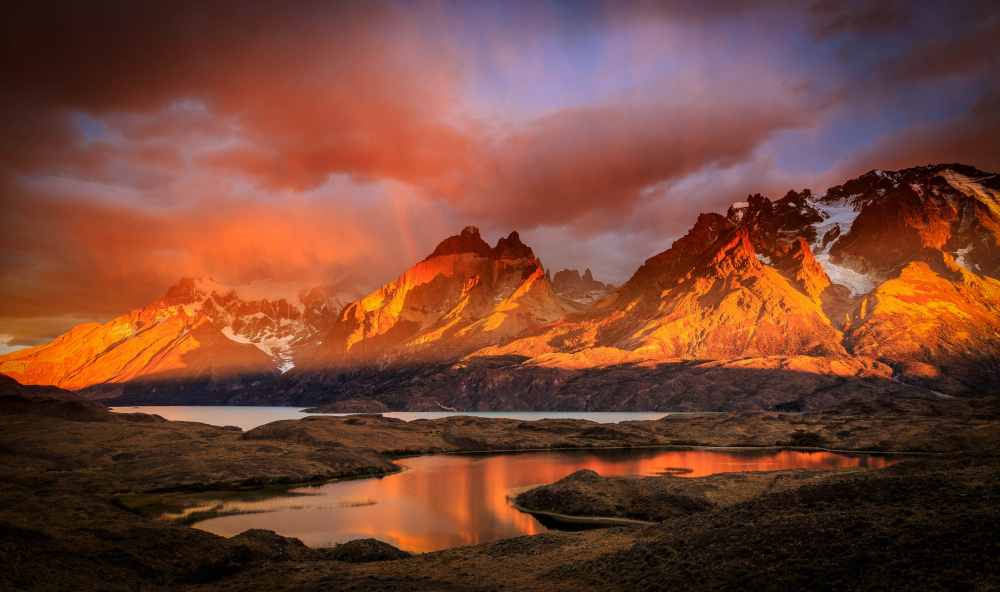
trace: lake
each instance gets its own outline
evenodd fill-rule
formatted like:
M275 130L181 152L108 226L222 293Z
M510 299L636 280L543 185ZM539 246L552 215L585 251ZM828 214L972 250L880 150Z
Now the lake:
M695 477L724 472L771 470L798 468L827 469L853 467L879 468L907 459L901 456L844 454L771 449L753 450L687 450L647 449L574 450L501 454L460 454L417 457L395 461L406 470L389 476L298 488L284 495L268 499L211 501L185 511L188 516L197 512L245 512L198 521L193 526L228 537L256 527L298 538L311 547L327 546L359 538L374 537L408 551L424 552L550 531L540 520L515 508L510 499L527 486L550 483L581 469L592 469L604 476L657 475L665 470L682 467L692 471L679 478Z
M247 430L275 421L287 419L299 419L313 414L302 413L303 407L198 406L134 406L130 407L112 407L110 411L124 413L145 413L159 415L169 420L200 422L219 426L232 425ZM385 412L383 416L397 418L409 421L420 419L435 419L459 415L506 418L523 420L554 419L585 419L600 423L615 423L634 420L655 420L674 413L649 412L445 412ZM347 414L327 414L331 415L349 415Z

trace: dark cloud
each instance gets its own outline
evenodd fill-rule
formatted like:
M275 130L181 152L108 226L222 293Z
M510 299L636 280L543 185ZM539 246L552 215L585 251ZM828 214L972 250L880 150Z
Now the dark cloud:
M902 0L818 0L811 3L808 8L809 20L809 29L818 40L823 41L835 35L844 34L854 37L867 37L901 29L914 22L914 12L924 8L919 3Z
M983 71L995 76L1000 75L1000 14L987 13L967 27L946 29L939 37L919 43L901 55L875 64L876 71L894 83L959 77Z
M232 143L202 157L205 162L242 169L269 184L302 188L320 186L330 173L384 176L413 181L433 176L441 169L461 162L469 147L466 137L447 120L455 100L456 53L426 38L402 10L384 2L124 2L72 3L6 2L2 16L6 28L0 60L4 128L15 130L0 140L0 158L22 170L47 173L86 170L103 164L89 154L102 151L102 145L82 145L82 135L72 115L113 116L124 113L157 114L161 126L124 126L116 130L140 140L151 133L190 134L184 113L171 113L170 105L179 101L198 101L216 121L214 133L231 135Z
M943 120L910 126L884 135L873 145L860 150L838 166L845 178L876 168L895 170L919 165L956 162L971 165L988 172L1000 172L1000 88L979 96L967 112Z
M788 11L789 5L778 0L718 0L711 2L692 2L685 0L638 0L626 3L607 0L601 4L601 13L621 23L647 23L653 20L659 20L696 25L731 20L745 20L780 7Z
M489 151L474 175L456 184L453 199L472 217L486 216L522 228L573 222L595 212L602 212L604 228L618 222L642 199L643 193L654 185L672 181L711 165L728 167L745 160L776 131L802 125L805 120L800 108L780 102L757 104L707 101L701 104L624 103L603 106L569 108L530 122Z

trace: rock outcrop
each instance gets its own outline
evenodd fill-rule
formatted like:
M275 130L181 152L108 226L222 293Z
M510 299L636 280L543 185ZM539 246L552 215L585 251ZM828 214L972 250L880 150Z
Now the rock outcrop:
M610 284L603 283L594 279L591 271L588 267L582 276L577 269L565 269L554 274L550 280L554 292L562 298L587 306L601 299L614 291L615 287ZM547 277L550 272L546 271Z

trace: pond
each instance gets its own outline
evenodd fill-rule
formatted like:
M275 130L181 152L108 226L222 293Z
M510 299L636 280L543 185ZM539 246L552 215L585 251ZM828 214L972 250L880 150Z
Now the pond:
M311 547L329 546L359 538L374 537L408 551L424 552L549 531L550 527L513 506L512 497L529 486L554 482L580 469L592 469L605 476L665 474L679 468L690 469L683 477L695 477L724 472L775 470L797 468L826 469L853 467L881 468L907 458L902 456L845 454L772 449L753 450L707 449L686 450L649 448L557 451L498 454L462 454L416 457L396 461L406 470L389 476L298 488L286 495L256 500L209 501L184 513L216 512L224 515L194 523L195 527L228 537L254 527L298 538Z

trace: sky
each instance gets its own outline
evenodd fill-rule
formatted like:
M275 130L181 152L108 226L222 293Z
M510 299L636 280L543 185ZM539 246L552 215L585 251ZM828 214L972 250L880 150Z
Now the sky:
M515 229L548 269L591 268L597 279L617 285L691 228L698 212L723 211L752 192L778 198L791 189L820 191L873 169L893 170L932 163L959 162L1000 173L1000 10L994 2L854 1L489 1L87 1L6 0L0 14L0 353L47 342L81 322L104 322L160 298L180 277L210 277L232 286L261 278L323 286L353 273L375 286L390 281L468 224L478 226L491 244Z

